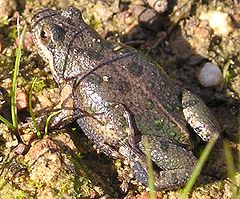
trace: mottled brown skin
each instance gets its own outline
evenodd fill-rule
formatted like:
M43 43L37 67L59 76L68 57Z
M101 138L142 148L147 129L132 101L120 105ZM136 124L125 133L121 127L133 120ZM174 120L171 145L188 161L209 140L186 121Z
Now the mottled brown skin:
M39 12L33 17L32 24L33 39L41 56L48 62L56 80L60 86L68 85L72 90L72 96L74 107L74 114L78 123L84 132L97 146L104 153L115 158L123 158L129 160L136 178L144 184L148 184L147 166L143 141L148 141L154 166L155 184L157 189L169 189L179 187L185 183L192 171L196 163L196 159L191 150L193 146L187 127L187 121L183 113L182 102L182 96L183 90L175 84L157 63L138 51L122 44L114 43L104 40L100 35L83 21L80 11L73 6L59 11L45 9ZM198 104L204 110L202 115L195 119L204 127L200 121L209 121L201 118L210 115L210 122L213 121L210 138L218 135L218 125L204 104ZM185 105L187 109L200 99L194 95L193 100L186 98ZM209 132L209 129L201 128L200 136L204 138L204 131ZM200 127L194 124L190 124L195 128ZM193 113L198 112L193 108Z

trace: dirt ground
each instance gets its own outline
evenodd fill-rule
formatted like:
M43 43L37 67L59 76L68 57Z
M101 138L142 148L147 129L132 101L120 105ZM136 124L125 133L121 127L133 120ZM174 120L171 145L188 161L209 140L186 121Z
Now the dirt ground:
M129 168L122 160L114 160L100 153L85 136L78 125L74 123L59 130L51 131L42 139L38 139L29 111L29 95L33 78L38 77L33 92L33 110L37 118L41 118L45 114L51 114L59 99L59 90L47 64L40 58L32 41L30 28L31 18L37 9L48 7L55 9L60 9L72 5L80 9L84 20L93 27L106 39L124 43L140 50L147 54L159 63L170 76L175 79L178 84L198 95L203 99L219 121L221 128L221 137L215 146L201 174L193 191L189 194L189 198L232 198L233 188L239 192L240 181L239 166L239 120L240 72L240 2L236 0L201 1L187 0L172 1L162 0L101 0L82 0L78 1L70 0L5 0L0 3L0 111L2 116L11 122L10 107L10 99L12 84L12 78L15 59L15 50L19 43L17 28L27 25L27 32L24 41L20 67L17 82L17 90L16 95L18 115L18 132L13 132L5 123L0 123L0 199L16 198L20 199L41 198L120 198L143 199L148 198L148 193L145 187L141 185L133 178ZM206 62L210 62L220 69L220 80L215 86L207 86L199 80L199 73ZM235 181L234 184L228 176L228 167L226 163L223 142L228 143L231 149L235 170L233 174ZM156 192L156 198L180 198L181 188L176 190ZM218 22L222 16L224 23L216 27L217 22L210 22L216 14ZM200 149L196 149L196 153L200 155L206 143L202 143ZM40 129L44 129L45 123L39 121Z

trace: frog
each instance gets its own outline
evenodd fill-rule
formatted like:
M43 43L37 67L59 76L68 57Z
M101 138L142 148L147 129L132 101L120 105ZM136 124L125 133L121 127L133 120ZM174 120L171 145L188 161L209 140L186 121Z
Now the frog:
M37 11L32 18L31 31L33 40L40 56L48 63L54 78L61 90L67 89L66 98L72 102L72 108L62 107L64 113L59 121L68 121L63 118L70 118L76 121L84 133L101 152L114 159L118 158L128 162L136 180L147 187L149 179L146 154L149 153L153 168L153 175L155 189L160 190L175 189L184 185L187 181L196 165L198 159L193 152L196 146L196 137L206 141L219 138L220 134L219 123L201 98L176 83L157 62L139 50L121 43L106 40L93 28L84 21L81 11L77 8L72 6L59 10L47 8Z

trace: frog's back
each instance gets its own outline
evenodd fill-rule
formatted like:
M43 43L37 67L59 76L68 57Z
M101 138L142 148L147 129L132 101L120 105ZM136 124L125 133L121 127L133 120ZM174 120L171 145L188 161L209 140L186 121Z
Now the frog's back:
M173 82L158 64L132 48L124 46L118 46L117 50L109 45L110 47L104 54L104 61L100 61L95 67L93 71L87 75L85 77L79 84L77 94L82 107L87 107L87 111L94 114L103 113L109 114L110 111L113 117L115 113L112 107L120 104L125 106L131 113L139 131L143 134L154 134L160 136L165 136L185 144L189 144L189 136L184 118L182 113L181 98L181 91Z

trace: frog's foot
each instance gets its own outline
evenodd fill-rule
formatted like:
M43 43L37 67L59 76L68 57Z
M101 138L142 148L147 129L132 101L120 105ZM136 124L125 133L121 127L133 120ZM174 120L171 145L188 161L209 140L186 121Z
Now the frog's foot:
M142 136L142 138L147 140L149 145L149 149L151 153L151 158L153 162L154 177L155 181L155 185L156 189L169 189L179 187L185 184L192 172L196 164L197 160L191 151L185 149L178 144L166 138L148 135ZM132 158L130 158L132 163L133 163L132 168L134 174L139 181L144 185L148 185L148 174L147 170L146 157L143 158L142 154L139 154L133 151L135 150L129 150L128 152ZM139 149L145 153L146 151L142 140L139 144Z
M55 111L51 114L52 116L52 117L50 121L50 128L53 129L59 129L64 128L64 127L72 122L73 122L74 118L74 115L72 114L73 110L72 109L68 109L66 108L64 109L57 109L59 110Z
M182 96L182 103L184 116L187 121L189 124L194 130L204 141L208 141L211 139L217 139L219 136L220 128L218 123L215 117L214 117L209 109L203 101L202 99L188 91L184 90Z

